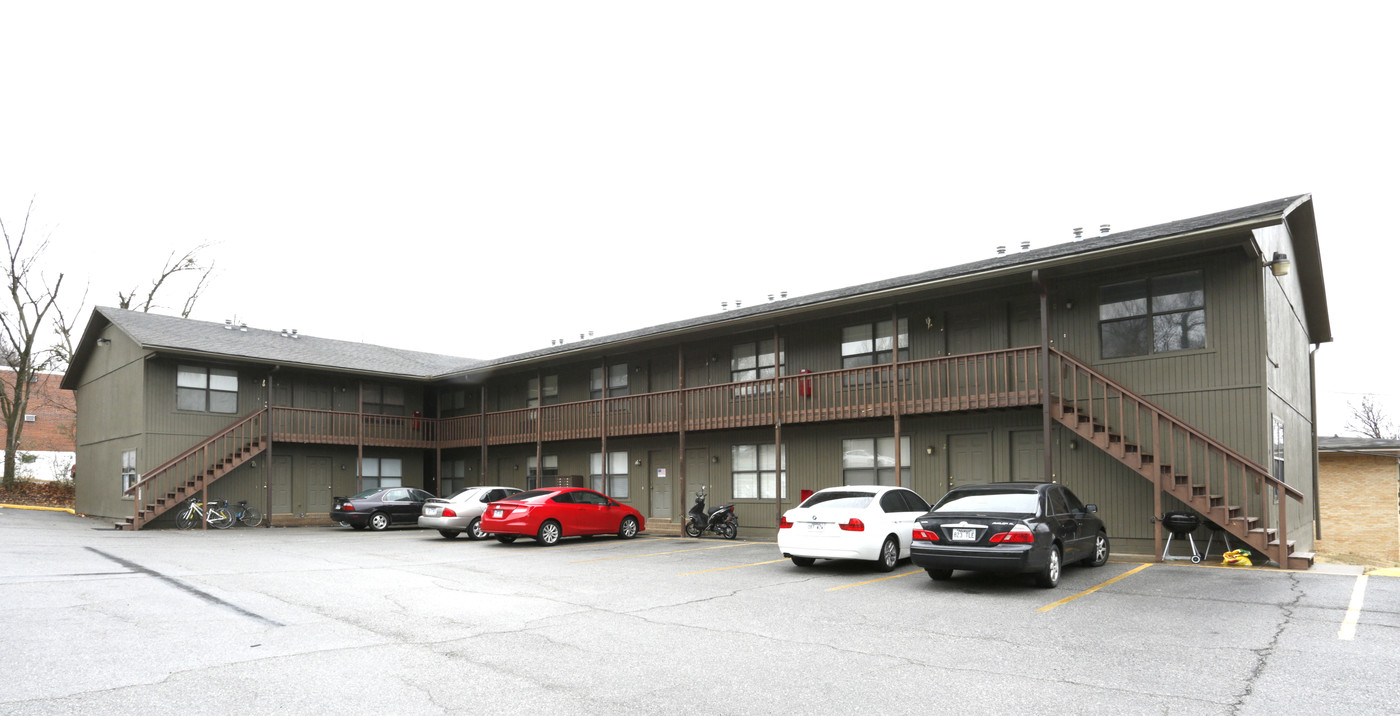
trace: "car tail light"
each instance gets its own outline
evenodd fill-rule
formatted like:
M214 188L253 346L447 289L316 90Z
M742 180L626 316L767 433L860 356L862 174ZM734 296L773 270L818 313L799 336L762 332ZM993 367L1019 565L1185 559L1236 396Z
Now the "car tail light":
M1030 528L1023 524L1017 524L1012 530L994 535L988 540L992 543L1033 543L1035 537Z
M346 502L347 503L342 503L341 507L340 507L342 511L353 511L356 509L352 503Z
M912 541L925 541L934 542L939 541L938 536L932 531L920 529L914 529L912 535Z
M457 515L453 509L448 507L443 509L441 517L456 517Z
M778 525L778 529L784 529L793 527L793 523L788 520L786 516L781 516Z
M854 531L858 532L863 531L865 527L862 521L857 518L852 518L846 523L838 525L842 531Z

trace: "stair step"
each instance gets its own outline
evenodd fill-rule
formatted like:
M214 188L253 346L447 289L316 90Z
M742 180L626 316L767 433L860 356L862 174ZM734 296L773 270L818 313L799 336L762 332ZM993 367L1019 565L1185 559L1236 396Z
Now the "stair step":
M1297 569L1304 570L1309 569L1313 566L1315 559L1315 554L1310 552L1300 552L1289 554L1287 559L1288 563L1287 567L1290 569Z

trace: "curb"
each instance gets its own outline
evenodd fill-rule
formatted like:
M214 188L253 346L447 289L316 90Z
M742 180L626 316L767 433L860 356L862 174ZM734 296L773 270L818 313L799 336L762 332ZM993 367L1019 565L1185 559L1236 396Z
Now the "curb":
M65 513L76 515L75 509L70 508L61 508L6 504L0 504L0 509L13 509L36 510L46 511L67 512Z

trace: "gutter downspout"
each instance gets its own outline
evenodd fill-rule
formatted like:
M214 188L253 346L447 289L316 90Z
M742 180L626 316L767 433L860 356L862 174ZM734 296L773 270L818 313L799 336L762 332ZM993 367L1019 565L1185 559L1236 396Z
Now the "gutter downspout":
M1309 378L1310 400L1311 435L1312 447L1311 451L1312 469L1312 507L1314 527L1314 539L1319 542L1322 538L1322 528L1320 510L1320 458L1318 452L1318 440L1317 389L1315 355L1320 348L1322 344L1314 344L1312 349L1309 353Z

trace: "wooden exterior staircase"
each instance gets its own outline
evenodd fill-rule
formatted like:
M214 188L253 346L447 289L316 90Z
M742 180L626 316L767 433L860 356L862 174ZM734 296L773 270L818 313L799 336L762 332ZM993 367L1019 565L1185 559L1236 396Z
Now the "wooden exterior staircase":
M206 490L208 486L266 449L268 442L267 408L249 415L145 474L124 493L136 497L134 515L116 524L117 529L138 530L189 498Z
M1284 568L1307 569L1313 564L1313 553L1295 553L1293 541L1280 542L1280 535L1286 535L1288 498L1303 503L1304 494L1273 476L1269 470L1210 437L1091 368L1058 350L1050 349L1050 408L1054 419L1153 483L1158 488L1156 516L1161 517L1160 494L1169 494L1247 546L1256 556L1263 555Z

